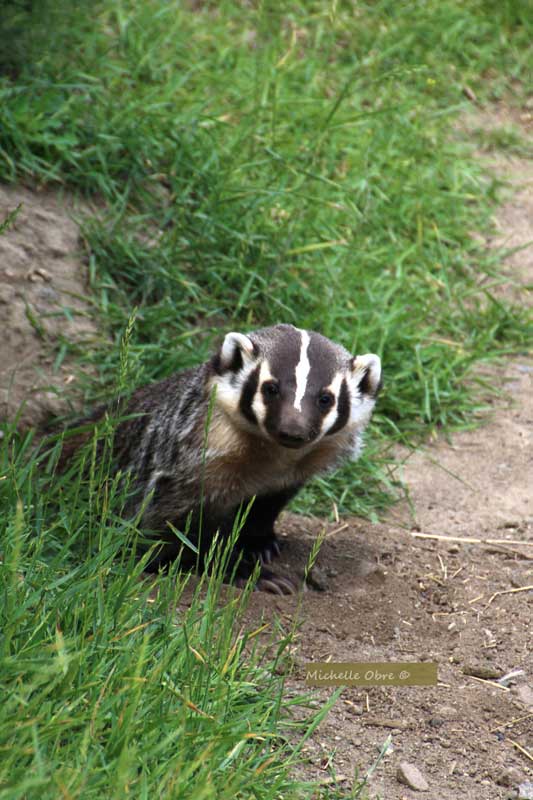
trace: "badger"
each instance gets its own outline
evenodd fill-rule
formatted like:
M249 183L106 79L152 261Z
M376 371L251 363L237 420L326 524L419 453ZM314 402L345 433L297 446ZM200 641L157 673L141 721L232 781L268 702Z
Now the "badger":
M381 363L375 354L354 355L319 333L300 329L288 324L280 324L247 333L228 332L218 350L207 362L135 391L128 401L114 436L113 450L117 467L129 476L131 492L126 511L131 515L142 512L141 527L156 535L159 543L149 567L153 570L163 567L179 556L184 564L192 559L171 527L186 533L198 548L203 560L216 533L222 541L232 532L239 510L248 509L231 561L238 580L245 580L260 561L258 589L286 594L294 590L292 582L273 574L268 567L281 550L273 527L282 509L311 477L329 470L348 458L357 458L362 448L362 434L370 419L381 384Z

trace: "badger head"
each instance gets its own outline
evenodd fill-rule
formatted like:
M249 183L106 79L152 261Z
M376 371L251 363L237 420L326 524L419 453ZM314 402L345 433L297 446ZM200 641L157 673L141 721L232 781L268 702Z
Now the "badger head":
M228 415L234 424L289 449L310 448L324 437L351 432L357 437L369 421L381 383L381 368L379 356L372 354L353 356L346 350L318 333L298 329L290 325L281 324L246 334L229 332L212 362L217 405Z

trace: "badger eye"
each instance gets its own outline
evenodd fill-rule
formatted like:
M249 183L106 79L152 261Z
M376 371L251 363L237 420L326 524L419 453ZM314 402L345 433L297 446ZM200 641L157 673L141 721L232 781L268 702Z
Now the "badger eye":
M262 386L262 390L266 398L273 398L279 395L280 391L279 386L275 381L265 381Z
M331 392L322 392L318 397L317 401L320 409L325 412L327 411L334 405L335 399Z

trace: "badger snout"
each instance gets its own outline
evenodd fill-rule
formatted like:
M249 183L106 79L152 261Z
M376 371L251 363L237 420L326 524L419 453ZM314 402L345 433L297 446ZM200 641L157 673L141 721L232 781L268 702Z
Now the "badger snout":
M282 415L276 432L275 437L280 445L292 449L297 449L305 446L309 444L316 438L316 434L307 424L302 414L287 413Z

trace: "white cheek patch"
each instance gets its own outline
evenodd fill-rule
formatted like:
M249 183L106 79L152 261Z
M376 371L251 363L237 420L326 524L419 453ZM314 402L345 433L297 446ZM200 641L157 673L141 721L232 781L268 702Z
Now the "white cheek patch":
M254 364L244 369L236 376L232 373L225 374L214 379L211 388L216 385L216 404L221 407L232 416L238 417L240 414L239 408L242 388L255 366Z
M264 426L267 414L267 408L261 391L261 387L265 381L274 380L268 363L265 359L261 364L258 381L258 386L251 407L261 428L264 430Z
M307 353L310 341L309 334L304 330L299 330L301 337L301 341L300 358L295 370L296 384L296 388L294 402L294 408L301 412L301 403L306 391L307 386L307 382L311 367Z
M330 391L336 399L336 403L323 418L322 425L322 433L325 434L334 426L338 418L338 405L341 385L342 381L345 376L341 373L337 373L330 385L324 388Z
M375 397L361 392L360 383L365 371L366 367L362 369L357 369L347 379L350 392L350 402L351 408L350 421L353 426L363 429L369 422L375 403Z

